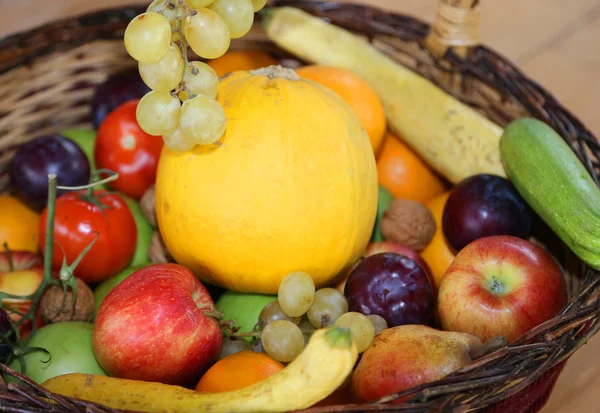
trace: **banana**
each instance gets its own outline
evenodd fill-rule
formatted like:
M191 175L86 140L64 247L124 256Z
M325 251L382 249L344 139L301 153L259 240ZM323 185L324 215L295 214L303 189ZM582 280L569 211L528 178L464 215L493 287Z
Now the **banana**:
M75 373L66 374L52 378L42 384L46 389L57 394L98 403L116 409L152 413L185 413L204 412L219 413L224 412L237 413L262 412L273 413L305 409L327 397L343 384L352 371L358 356L358 351L348 329L339 327L316 330L302 353L282 370L266 379L239 390L219 393L200 393L178 386L149 382Z
M447 93L425 78L387 56L366 41L347 30L316 17L302 10L291 7L275 7L264 9L263 27L269 39L283 49L302 59L315 64L330 66L348 70L362 77L374 90L382 101L387 115L389 128L423 157L429 165L455 184L468 177L480 173L490 173L506 177L499 150L499 141L504 129Z

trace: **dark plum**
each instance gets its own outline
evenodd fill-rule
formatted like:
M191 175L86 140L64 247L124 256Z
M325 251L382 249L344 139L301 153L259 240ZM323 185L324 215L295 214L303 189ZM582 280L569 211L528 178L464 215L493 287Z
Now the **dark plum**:
M357 265L350 274L345 287L345 295L348 301L350 311L358 312L367 315L378 315L385 319L389 327L411 324L431 325L434 320L436 301L436 294L432 281L423 268L410 258L396 253L379 253L367 257Z
M5 363L7 360L11 350L9 346L7 345L5 340L12 340L14 336L12 332L12 325L8 315L4 310L0 309L0 363Z
M78 186L87 184L90 179L90 166L87 156L75 142L61 135L53 134L38 137L21 145L16 152L9 167L9 172L11 187L17 196L34 210L39 211L43 210L47 202L48 190L48 174L56 174L58 185L65 186ZM59 190L57 194L61 194L65 191Z
M149 92L150 88L144 84L137 69L132 69L119 72L114 74L98 85L95 89L91 104L91 115L94 128L97 129L107 115L123 103L130 100L139 99Z
M478 174L465 179L457 184L452 190L445 205L442 220L443 233L451 248L458 252L471 242L483 237L497 235L510 235L524 239L528 238L531 232L533 219L533 212L510 181L502 177L489 174Z

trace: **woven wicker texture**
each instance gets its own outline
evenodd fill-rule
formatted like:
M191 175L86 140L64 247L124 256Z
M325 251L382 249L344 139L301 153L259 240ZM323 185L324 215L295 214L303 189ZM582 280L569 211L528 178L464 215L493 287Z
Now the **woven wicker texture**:
M478 43L478 0L444 0L440 6L438 19L432 26L409 16L388 13L366 6L331 2L278 0L270 4L298 7L366 37L379 49L404 65L411 68L502 126L515 118L531 116L545 121L565 139L598 183L600 148L599 142L585 126L550 94L496 52ZM57 131L67 126L78 127L90 126L89 105L94 86L111 74L136 65L123 49L122 38L125 27L134 16L144 11L140 6L98 12L75 19L57 22L3 39L0 45L0 192L7 189L6 167L17 145L42 134ZM587 268L550 232L543 241L566 269L571 300L561 314L526 334L518 341L495 351L445 378L381 400L374 405L315 408L310 411L354 411L459 412L488 407L490 412L535 412L543 406L566 360L600 329L600 278L597 271ZM51 411L45 396L59 403L51 408L54 412L114 411L49 394L38 386L20 388L12 384L3 388L0 382L0 412L26 412ZM268 41L258 26L248 36L232 43L232 48L261 49L282 57L290 57ZM401 405L389 405L390 401L407 396L412 396Z

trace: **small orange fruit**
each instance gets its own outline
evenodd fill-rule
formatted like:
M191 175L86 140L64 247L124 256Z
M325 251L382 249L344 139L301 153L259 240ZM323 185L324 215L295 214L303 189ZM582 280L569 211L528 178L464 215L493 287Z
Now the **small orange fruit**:
M390 132L385 139L377 160L377 164L379 183L390 191L395 198L402 198L422 203L426 203L434 197L446 190L447 186L444 180L430 168L427 164L416 152L400 139Z
M436 288L438 288L444 274L454 259L455 256L445 240L442 227L442 217L445 204L450 194L449 190L438 195L428 202L426 205L431 211L436 224L436 230L431 241L422 252L421 255L430 267L435 281Z
M278 60L268 54L261 51L249 50L231 50L220 57L206 62L217 74L220 77L228 73L239 70L253 70L269 66L278 64Z
M317 65L310 65L296 69L296 73L303 78L312 80L325 86L337 93L355 112L369 136L374 152L377 153L380 147L386 131L387 125L387 120L382 101L370 85L359 76L350 71L339 68Z
M14 251L23 251L38 252L39 239L37 237L40 218L40 214L31 209L14 196L3 194L0 198L0 251L5 241L9 248Z
M248 350L244 350L225 357L217 362L207 370L198 383L195 390L199 392L213 393L231 391L246 387L250 385L263 380L279 372L286 366L264 353Z

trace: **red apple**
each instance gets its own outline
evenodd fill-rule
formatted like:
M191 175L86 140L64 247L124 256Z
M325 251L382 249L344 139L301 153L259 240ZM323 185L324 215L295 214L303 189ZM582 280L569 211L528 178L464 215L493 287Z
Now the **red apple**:
M31 295L38 289L44 277L43 260L41 256L29 251L4 251L0 253L0 292L23 296ZM4 299L3 303L8 307L21 312L27 312L31 305L31 300L17 299ZM13 322L18 321L20 317L16 314L11 312L10 317Z
M216 358L221 350L222 334L218 321L204 313L215 310L215 305L206 288L189 269L177 264L168 263L147 266L133 273L113 289L106 297L98 309L93 335L93 349L99 363L110 376L184 386L197 382L204 371Z
M567 288L561 269L555 260L545 249L528 241L512 236L499 235L481 238L469 244L459 252L441 280L438 296L438 309L440 322L444 330L468 333L472 334L485 341L495 336L503 336L510 343L527 331L552 318L567 304Z

